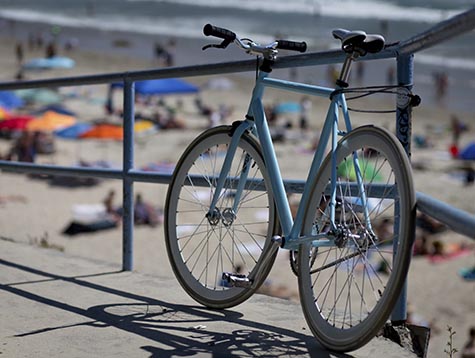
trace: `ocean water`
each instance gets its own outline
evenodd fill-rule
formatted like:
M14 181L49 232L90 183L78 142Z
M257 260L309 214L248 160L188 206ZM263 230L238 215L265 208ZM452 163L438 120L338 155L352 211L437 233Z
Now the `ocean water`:
M390 1L372 0L175 0L0 0L0 17L13 20L36 22L62 26L131 32L153 35L164 35L197 38L202 37L202 26L209 22L220 26L229 28L243 36L264 41L271 39L277 34L298 40L304 40L314 48L327 48L338 44L328 35L332 29L339 27L354 29L363 29L368 32L381 32L383 25L387 27L386 35L389 41L403 40L439 22L474 7L474 0L394 0ZM475 32L441 46L423 60L437 64L444 63L438 57L449 57L453 59L447 66L464 67L475 70Z
M383 33L389 42L406 39L429 28L437 23L474 7L473 0L262 0L0 0L0 17L3 21L0 30L4 34L11 30L12 24L28 22L50 27L54 25L70 29L70 33L76 31L80 39L79 32L109 31L120 32L135 36L136 42L144 47L135 51L151 58L153 38L163 39L169 36L204 40L202 33L203 25L207 23L229 28L243 37L249 37L259 41L269 41L277 37L308 42L310 50L324 50L338 47L339 43L330 36L333 28L362 29L369 33ZM466 34L419 53L415 56L416 72L415 81L428 92L433 83L433 73L443 71L450 75L453 100L458 108L471 111L471 99L475 90L475 31ZM103 44L88 41L80 44L101 49ZM194 61L211 62L205 58L197 56ZM181 61L177 65L193 64Z

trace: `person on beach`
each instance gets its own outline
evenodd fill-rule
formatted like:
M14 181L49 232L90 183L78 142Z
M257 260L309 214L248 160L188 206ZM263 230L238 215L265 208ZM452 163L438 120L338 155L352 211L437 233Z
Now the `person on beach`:
M20 66L23 64L24 56L23 44L21 42L17 42L16 45L15 51L16 55L16 59L19 66Z
M134 204L134 223L137 225L149 225L155 227L163 222L163 219L160 214L161 212L160 210L156 209L150 204L144 201L142 196L139 192L136 196Z
M167 49L166 54L165 64L167 67L171 67L175 65L175 56L176 40L173 38L172 38L168 41L167 45Z
M452 136L452 144L458 147L459 147L461 134L467 131L467 126L459 120L458 116L454 114L452 114L450 120Z
M160 42L156 42L154 46L154 52L155 58L158 64L158 65L162 65L167 56L167 53L165 49Z
M46 58L52 58L56 56L57 52L56 47L54 43L55 42L50 42L46 48L46 52L45 54Z
M309 113L311 109L312 105L312 103L308 97L306 96L305 96L301 99L300 106L301 111L300 116L300 128L303 132L304 131L308 129L308 121Z
M439 104L443 104L444 99L445 99L448 86L448 77L446 73L444 72L435 72L433 75L435 85L436 93L436 98Z
M104 206L106 210L106 212L113 221L118 222L121 220L120 209L116 207L115 207L114 203L115 197L115 190L111 189L108 193L106 197L103 201Z
M36 149L35 151L36 146L34 140L35 138L33 133L26 131L21 134L21 135L14 144L11 149L7 157L9 161L10 160L15 160L23 162L28 162L32 163L35 162L36 154Z
M232 112L232 108L221 104L218 107L218 109L213 108L209 105L205 105L200 97L196 97L194 102L196 107L201 115L207 117L208 121L208 125L207 128L211 128L218 125L224 121Z

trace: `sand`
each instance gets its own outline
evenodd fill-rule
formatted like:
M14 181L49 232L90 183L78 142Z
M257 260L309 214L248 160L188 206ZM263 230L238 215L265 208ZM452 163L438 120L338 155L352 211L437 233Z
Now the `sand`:
M2 172L0 176L0 237L18 242L25 242L74 255L107 262L120 263L122 259L121 228L70 237L60 234L72 219L72 207L77 204L99 204L111 189L121 194L122 184L117 180L104 180L97 186L73 188L50 186L46 180L29 178L25 175ZM447 326L453 327L456 332L453 345L460 350L466 340L469 327L475 323L475 287L473 282L463 281L458 275L459 270L475 264L473 248L469 254L441 263L433 264L425 257L415 257L412 262L408 280L408 300L416 318L432 324L433 332L429 348L429 357L445 356L444 351L449 336ZM451 137L448 128L450 113L442 107L432 108L423 105L414 110L413 134L428 134L433 146L429 148L413 147L412 160L420 169L413 169L416 189L475 215L475 186L466 187L461 179L455 175L460 163L450 159L447 151ZM187 130L170 130L137 137L135 148L135 166L139 168L150 163L163 162L176 162L188 143L207 126L208 120L198 113L194 105L194 96L171 96L164 98L167 104L175 106L180 99L184 106L176 113L187 125ZM122 146L120 142L74 141L56 139L56 152L51 155L39 155L37 162L71 166L79 160L105 160L120 168L122 161ZM276 146L284 178L303 179L311 157L306 151L316 136L321 125L326 100L312 100L310 131L304 139L294 130L295 138ZM29 79L139 70L151 68L151 61L76 50L68 54L78 62L74 69L28 74ZM173 275L167 259L163 236L163 227L136 227L134 231L134 270L169 277ZM68 95L65 104L77 113L79 121L90 121L106 117L103 106L107 89L106 84L77 88L60 88L61 92ZM216 108L220 104L232 104L234 111L227 121L238 120L246 108L252 83L249 76L227 76L235 86L229 90L218 89L202 91L201 96L204 102ZM288 265L287 252L281 252L269 278L277 286L283 285L290 298L297 301L297 282ZM0 81L10 81L16 72L13 40L3 38L0 42ZM158 206L164 206L167 185L135 183L134 190ZM394 128L394 115L370 116L356 113L353 117L358 125L372 122ZM474 113L460 113L458 118L471 124L470 131L462 136L462 146L475 138ZM473 244L473 240L449 231L436 235L442 242ZM289 96L283 92L269 91L269 103L281 100L299 100L298 96ZM0 153L4 154L12 144L3 138L0 142ZM205 85L209 79L197 77L189 80L198 85ZM145 107L137 104L136 110L148 111ZM38 52L25 54L31 57L43 54ZM370 99L362 105L376 105ZM117 94L116 103L121 103L121 96ZM178 41L177 59L181 55ZM295 156L301 158L296 164Z

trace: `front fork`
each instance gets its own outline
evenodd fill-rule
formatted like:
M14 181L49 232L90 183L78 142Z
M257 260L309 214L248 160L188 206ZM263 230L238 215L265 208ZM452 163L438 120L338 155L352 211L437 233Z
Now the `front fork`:
M219 175L209 210L206 216L211 224L216 224L222 216L225 224L232 222L237 213L238 208L238 204L242 195L250 168L250 157L247 153L244 159L243 166L234 197L234 202L232 208L227 208L225 213L220 213L217 207L217 203L223 192L224 185L228 177L235 154L240 140L242 136L247 130L253 126L252 122L247 120L241 122L237 126L233 126L232 132L230 133L231 139L220 174Z

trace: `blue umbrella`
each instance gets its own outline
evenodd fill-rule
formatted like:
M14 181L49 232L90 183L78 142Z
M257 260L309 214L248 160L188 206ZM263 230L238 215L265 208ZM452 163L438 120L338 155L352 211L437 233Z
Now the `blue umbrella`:
M75 67L75 61L67 57L52 57L50 58L35 58L27 62L23 66L23 70L37 70L58 69L69 69Z
M88 123L77 123L71 126L54 132L56 136L67 139L76 139L80 137L80 135L86 132L92 128L92 125Z
M148 95L155 95L178 94L182 94L195 93L199 91L198 87L192 84L187 82L180 79L171 78L169 79L162 79L139 81L135 82L135 92L139 94ZM122 82L118 83L114 83L110 86L113 88L123 88L123 83Z
M299 103L295 102L284 102L277 105L276 106L274 110L276 114L277 113L279 114L286 113L299 113L301 110L301 106Z
M460 159L469 160L475 160L475 142L471 142L473 143L468 144L464 149L460 151L459 156Z
M11 91L0 91L0 106L1 106L9 110L14 109L20 107L24 105L24 102L18 95Z
M62 105L58 104L53 104L49 105L46 105L34 113L38 114L42 114L48 111L54 111L54 112L62 114L71 116L75 116L76 114L73 112L63 107Z

